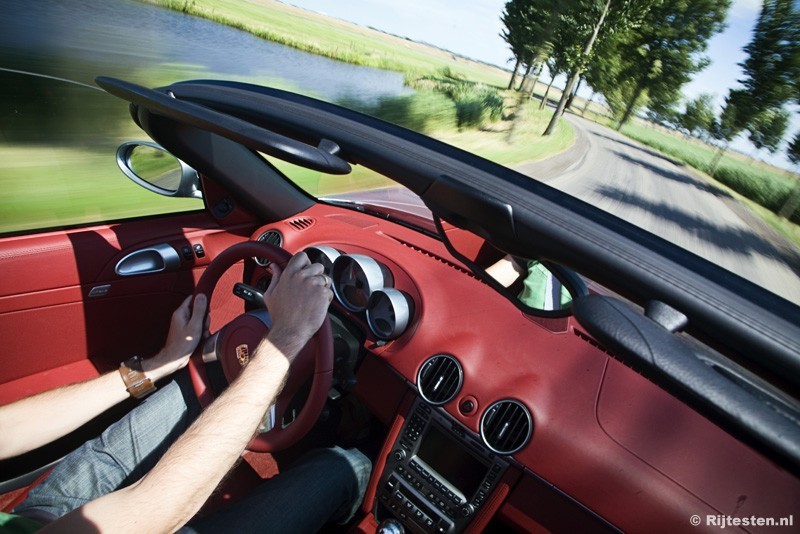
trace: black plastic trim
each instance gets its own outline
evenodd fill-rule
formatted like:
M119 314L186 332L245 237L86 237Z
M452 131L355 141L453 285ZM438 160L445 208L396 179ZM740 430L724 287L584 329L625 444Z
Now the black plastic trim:
M783 411L776 409L776 403L771 403L717 371L697 355L694 348L683 339L644 315L632 306L618 299L599 296L587 296L573 302L575 315L583 327L618 359L649 377L663 388L689 404L736 437L787 468L796 476L800 476L800 426Z

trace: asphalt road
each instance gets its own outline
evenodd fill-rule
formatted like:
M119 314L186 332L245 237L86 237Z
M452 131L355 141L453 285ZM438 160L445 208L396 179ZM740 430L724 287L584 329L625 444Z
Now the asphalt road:
M685 167L674 163L656 152L598 124L567 114L566 118L575 127L577 138L575 146L562 155L539 162L523 165L518 170L635 224L762 286L796 304L800 304L800 252L780 236L776 235L731 197L708 183Z

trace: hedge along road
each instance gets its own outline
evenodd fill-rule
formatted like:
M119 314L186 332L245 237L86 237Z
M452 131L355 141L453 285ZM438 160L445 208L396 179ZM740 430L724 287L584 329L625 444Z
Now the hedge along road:
M539 162L520 166L517 170L551 185L651 232L743 277L795 303L800 304L800 252L791 244L768 228L733 198L696 176L686 167L674 163L664 156L603 126L570 114L564 114L576 131L577 140L573 148L561 155Z

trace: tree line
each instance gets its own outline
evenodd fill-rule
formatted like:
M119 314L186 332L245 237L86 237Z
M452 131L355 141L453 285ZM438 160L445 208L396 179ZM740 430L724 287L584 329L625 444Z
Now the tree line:
M501 15L504 28L501 35L511 49L515 65L508 88L533 92L545 65L553 79L563 73L568 80L544 135L552 133L558 118L571 103L581 82L605 98L619 129L643 108L653 121L717 143L719 158L734 138L744 132L757 149L777 150L785 135L790 116L789 105L800 105L800 12L792 0L765 0L750 43L743 48L748 57L740 65L744 71L738 87L730 89L720 114L715 112L712 95L704 94L683 104L681 88L710 63L705 53L709 38L725 29L730 0L508 0ZM800 164L800 135L799 131L787 148L789 160ZM545 107L549 93L549 85L540 107Z

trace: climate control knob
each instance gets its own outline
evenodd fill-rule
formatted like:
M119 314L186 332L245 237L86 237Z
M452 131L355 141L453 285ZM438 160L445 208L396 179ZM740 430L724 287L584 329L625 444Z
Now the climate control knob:
M465 503L467 504L462 505L460 509L461 515L464 517L468 517L474 513L475 509L474 505L470 503Z
M403 449L399 449L394 451L393 456L396 461L399 462L403 461L406 457L406 453Z

